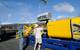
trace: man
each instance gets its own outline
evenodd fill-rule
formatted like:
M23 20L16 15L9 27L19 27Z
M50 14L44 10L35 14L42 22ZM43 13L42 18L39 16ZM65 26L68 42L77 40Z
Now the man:
M19 39L19 50L23 50L24 45L23 47L24 40L23 35L23 26L25 25L20 25L19 23L17 30L18 28L18 32L16 34L16 38Z
M24 29L23 34L24 38L24 50L25 50L25 49L28 45L29 41L29 35L31 34L33 27L33 25L27 26L29 25L24 25Z
M40 50L42 41L42 37L41 37L43 29L42 25L35 24L34 31L35 39L35 43L34 50L36 50L37 45L38 43L38 50Z

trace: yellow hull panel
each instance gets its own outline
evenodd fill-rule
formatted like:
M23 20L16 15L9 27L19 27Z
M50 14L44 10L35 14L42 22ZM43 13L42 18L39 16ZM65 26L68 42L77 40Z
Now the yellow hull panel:
M48 32L48 36L51 37L66 38L71 38L72 37L70 25L70 19L62 19L64 20L60 20L48 22L47 26Z
M76 32L73 32L73 37L74 39L80 39L80 32L79 31L80 28L77 27L75 26L72 26L72 30ZM72 20L72 24L77 24L77 25L80 25L80 17L76 17L71 19ZM76 30L76 31L75 31Z

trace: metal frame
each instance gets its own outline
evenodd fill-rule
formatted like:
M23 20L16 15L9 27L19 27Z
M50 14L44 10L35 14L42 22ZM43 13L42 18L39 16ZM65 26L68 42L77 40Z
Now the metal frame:
M67 40L56 39L44 37L42 39L42 50L46 49L44 48L49 48L55 50L61 50L59 49L64 50L77 50L79 48L80 50L80 41L76 41L70 40L71 41ZM34 46L35 40L34 35L33 37L32 35L28 37L30 38L29 43L30 45Z
M45 48L49 48L57 50L61 50L59 49L64 50L77 50L79 48L80 50L80 42L72 41L68 41L64 40L54 39L44 38L42 39L43 41L43 45L42 43L43 50Z

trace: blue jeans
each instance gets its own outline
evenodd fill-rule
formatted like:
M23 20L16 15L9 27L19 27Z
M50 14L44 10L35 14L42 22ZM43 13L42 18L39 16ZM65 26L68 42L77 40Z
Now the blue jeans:
M29 42L28 38L20 38L19 41L19 50L26 50L25 49L25 47L27 47ZM24 48L24 49L23 49L23 48Z
M25 39L21 38L19 40L19 50L23 50L24 44L23 46L24 40Z

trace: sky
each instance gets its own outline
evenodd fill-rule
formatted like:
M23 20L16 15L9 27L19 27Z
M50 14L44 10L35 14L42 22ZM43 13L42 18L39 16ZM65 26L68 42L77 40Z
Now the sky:
M42 13L49 12L51 13L52 17L52 19L59 19L63 17L68 18L66 17L70 17L71 19L71 17L80 16L80 0L48 0L48 2L49 3L45 4L40 0L0 0L0 24L4 24L15 23L32 23L37 22L37 16Z

